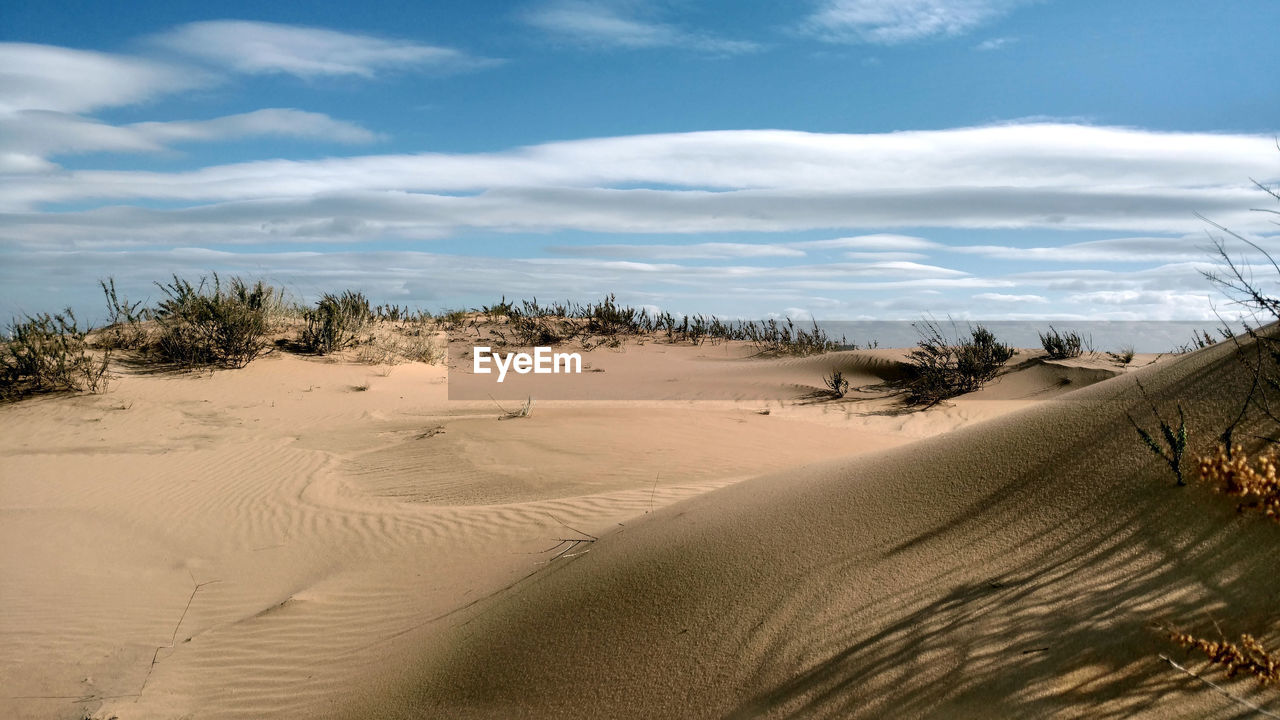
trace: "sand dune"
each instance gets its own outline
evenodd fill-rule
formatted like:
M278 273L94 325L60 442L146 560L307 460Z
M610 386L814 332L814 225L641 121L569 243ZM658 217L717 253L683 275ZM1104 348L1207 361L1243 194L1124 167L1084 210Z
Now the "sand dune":
M384 716L517 717L842 717L852 715L971 717L1235 717L1242 709L1158 661L1158 652L1171 652L1156 622L1203 629L1212 611L1234 628L1266 629L1273 645L1279 631L1273 615L1280 588L1267 547L1275 547L1280 529L1235 515L1200 488L1174 489L1166 471L1135 440L1123 413L1141 404L1130 379L1118 378L974 427L912 445L808 470L764 476L684 501L608 535L589 553L475 609L443 632L424 637L392 695L382 694L363 707ZM1185 402L1194 438L1209 435L1232 411L1228 389L1239 384L1239 368L1225 347L1138 372L1153 392ZM1240 681L1233 689L1245 697L1256 693L1251 683Z
M46 397L0 408L0 513L0 715L31 718L512 717L640 717L1044 714L1198 716L1237 711L1154 659L1167 646L1151 621L1204 629L1204 607L1256 634L1268 628L1279 587L1253 548L1275 541L1276 529L1239 519L1202 489L1175 490L1126 425L1135 374L1161 396L1186 398L1197 438L1223 414L1236 367L1219 349L1124 374L1104 363L1047 363L1023 352L1008 374L978 393L924 412L902 413L878 386L897 372L900 349L768 361L724 345L701 353L678 349L680 369L714 388L689 400L539 401L531 418L503 422L491 401L447 401L444 368L407 364L384 374L367 366L273 354L239 371L185 377L127 370L106 396ZM676 349L652 344L603 357L613 385L649 382ZM828 369L839 366L864 389L839 402L814 395Z

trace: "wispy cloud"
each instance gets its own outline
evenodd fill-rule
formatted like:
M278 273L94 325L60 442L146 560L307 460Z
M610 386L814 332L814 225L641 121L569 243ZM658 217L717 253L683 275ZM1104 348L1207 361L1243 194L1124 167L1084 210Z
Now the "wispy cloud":
M33 158L46 163L45 158L87 152L156 152L179 143L220 141L252 137L283 137L345 143L367 143L379 139L377 135L354 124L333 119L325 114L274 108L198 121L145 122L116 126L86 117L66 113L32 110L0 114L0 171L22 172L22 166L6 167L5 158ZM41 167L38 163L28 170Z
M525 23L547 33L558 40L596 49L635 49L665 47L681 47L718 54L733 55L757 51L760 46L754 42L724 38L715 35L690 31L675 25L644 17L633 4L589 2L582 0L550 0L527 9L519 16Z
M605 245L551 246L546 249L554 254L578 257L608 258L657 259L790 258L806 257L810 251L845 250L868 250L884 252L851 252L843 254L846 258L857 260L888 261L916 260L925 257L917 253L905 253L896 251L940 248L939 244L917 237L887 234L861 236L807 241L760 243L703 242L678 245L672 244L633 244L621 243Z
M325 114L285 108L269 108L251 112L198 121L176 121L135 123L126 127L158 141L168 143L272 136L314 139L353 144L367 143L380 139L378 135L353 123L336 120Z
M34 109L70 113L81 113L101 108L122 106L147 101L164 94L199 86L210 82L209 75L196 70L136 57L25 43L0 43L0 104L0 113Z
M1005 15L1026 0L820 0L815 11L802 22L803 31L829 42L860 42L888 45L910 42L938 36L956 36L965 34Z
M1072 243L1055 246L1038 246L1020 247L985 245L960 246L949 248L951 252L976 255L1010 261L1042 263L1115 263L1186 262L1202 261L1214 254L1212 240L1202 233L1173 237L1127 237ZM1268 252L1280 255L1280 237L1246 233L1250 240ZM1241 257L1257 260L1262 258L1254 249L1246 247L1238 251Z
M1017 42L1017 38L1011 37L999 37L985 40L974 47L975 50L985 52L994 51L1011 45Z
M141 103L167 95L220 83L219 75L184 63L32 44L0 43L0 150L0 172L31 175L56 171L59 166L51 159L60 155L90 152L155 152L179 143L201 141L206 142L251 137L288 137L348 144L372 142L380 136L353 123L338 120L323 114L288 108L272 108L208 119L111 124L87 115L92 111Z
M304 78L323 76L350 76L371 77L381 71L412 69L456 70L489 64L495 61L472 57L457 49L321 28L238 20L219 20L188 23L154 37L155 43L174 52L240 73L251 74L289 74Z
M684 245L662 244L622 244L571 246L555 245L546 249L553 254L576 257L649 259L710 259L804 257L803 251L785 244L771 244L706 242Z
M1029 303L1044 304L1049 302L1048 299L1040 295L1030 294L981 293L972 296L973 299L991 302L1002 303L1018 303L1016 304Z

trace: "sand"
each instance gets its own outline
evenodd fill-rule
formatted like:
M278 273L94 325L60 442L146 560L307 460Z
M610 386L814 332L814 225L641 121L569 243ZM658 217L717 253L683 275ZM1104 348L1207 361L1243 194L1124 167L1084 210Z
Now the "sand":
M1160 398L1183 400L1194 440L1209 442L1242 378L1226 347L1123 370L1097 359L1052 363L1022 351L988 388L927 411L904 413L878 387L903 351L878 350L802 359L761 360L713 347L700 359L678 350L683 400L539 400L530 418L504 421L491 401L448 401L445 367L403 365L390 369L275 353L237 371L175 376L126 366L107 395L38 398L0 408L0 716L21 718L572 717L1237 717L1243 709L1159 660L1162 652L1202 671L1206 665L1169 643L1157 622L1212 636L1212 621L1280 645L1280 579L1263 549L1278 547L1280 527L1242 516L1205 488L1174 488L1167 470L1139 444L1123 413L1142 408L1134 377ZM650 382L673 348L652 343L594 358L613 385ZM839 401L818 397L821 374L839 363L862 389ZM1230 690L1276 710L1279 694L1236 679Z

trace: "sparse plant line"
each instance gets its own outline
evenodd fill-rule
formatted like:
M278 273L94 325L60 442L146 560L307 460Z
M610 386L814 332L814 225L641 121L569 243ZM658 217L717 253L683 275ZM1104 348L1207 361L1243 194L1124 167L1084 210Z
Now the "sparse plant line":
M824 376L824 384L833 397L837 399L843 398L849 390L850 384L848 380L844 378L843 373L837 369L833 369L829 375Z
M1125 413L1129 421L1150 451L1161 458L1168 464L1176 479L1178 486L1186 486L1182 468L1182 461L1187 445L1187 432L1184 413L1181 404L1177 405L1179 424L1176 431L1163 417L1141 383L1137 382L1137 386L1143 398L1150 406L1152 414L1159 424L1163 445L1150 433L1137 423L1133 416Z

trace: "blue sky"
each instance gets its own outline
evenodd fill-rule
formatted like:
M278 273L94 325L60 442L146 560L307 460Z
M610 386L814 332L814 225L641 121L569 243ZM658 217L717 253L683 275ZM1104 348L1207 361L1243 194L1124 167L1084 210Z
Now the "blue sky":
M1206 215L1271 249L1280 245L1264 196L1250 181L1280 182L1280 85L1270 79L1280 4L1267 0L1225 3L1022 0L594 1L389 3L11 3L0 9L0 315L74 307L97 314L96 279L108 276L139 299L169 273L229 272L268 278L307 300L323 289L361 288L375 300L433 308L477 305L503 296L586 299L611 291L630 302L676 311L746 316L811 314L822 319L914 319L927 312L964 318L1203 319L1225 308L1199 272L1208 267Z

